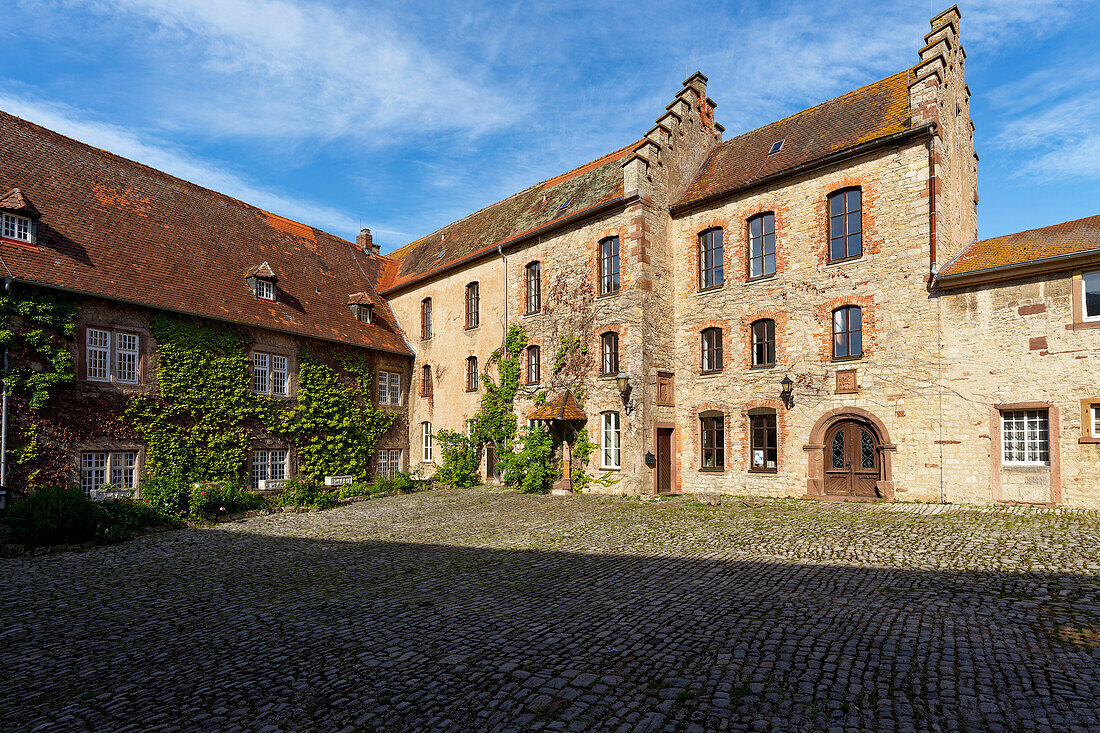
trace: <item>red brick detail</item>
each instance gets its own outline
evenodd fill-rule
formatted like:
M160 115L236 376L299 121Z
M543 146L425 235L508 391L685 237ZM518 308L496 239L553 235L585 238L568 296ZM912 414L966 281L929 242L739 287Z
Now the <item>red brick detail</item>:
M734 350L739 343L736 335L732 332L728 321L719 319L708 319L700 323L692 330L692 337L694 341L692 373L698 376L703 374L702 367L702 331L714 327L720 328L722 332L723 372L731 367ZM709 372L706 374L721 373L719 372Z
M856 305L861 307L862 336L863 359L877 353L879 346L874 307L874 296L853 294L840 297L815 307L815 318L821 325L822 338L819 343L819 359L824 362L833 361L833 331L832 314L835 309L847 305Z
M881 193L878 179L854 175L848 175L837 179L831 179L824 185L819 186L816 199L814 216L816 237L815 248L819 264L828 264L829 234L828 196L833 193L848 188L859 188L861 192L862 232L863 256L846 262L857 262L869 255L879 253L884 239L878 230L876 213L878 200Z
M730 449L732 424L730 416L737 414L736 409L726 403L718 402L705 402L697 405L692 408L690 420L692 427L690 433L692 444L687 447L693 451L692 457L686 461L681 461L681 465L692 466L697 471L705 475L713 473L718 474L726 473L730 468L733 457ZM708 469L704 471L701 469L702 457L702 444L700 415L706 412L721 412L723 417L724 455L724 467L720 469Z
M589 280L592 285L592 292L598 297L615 297L611 295L601 296L599 286L599 243L609 237L615 236L619 237L619 259L620 293L628 288L630 283L630 274L626 267L630 259L627 247L628 226L618 226L604 229L595 234L588 242L588 260Z
M1029 350L1045 350L1048 348L1047 337L1043 336L1041 337L1034 337L1029 339Z
M761 319L772 319L775 323L775 364L781 364L786 363L789 314L785 311L771 310L761 310L741 318L740 332L736 342L740 346L738 362L742 368L747 369L752 368L752 324ZM731 350L729 363L733 363L733 355ZM734 342L734 338L730 338L731 346Z
M1018 309L1018 313L1023 316L1044 313L1046 310L1046 305L1041 303L1039 304L1032 304L1020 306Z

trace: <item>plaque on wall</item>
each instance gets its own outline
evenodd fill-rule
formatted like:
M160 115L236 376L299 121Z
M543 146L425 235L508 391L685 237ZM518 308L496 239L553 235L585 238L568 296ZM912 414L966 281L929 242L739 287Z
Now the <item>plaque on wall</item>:
M848 394L857 393L859 390L857 382L857 370L853 369L847 370L838 370L836 373L836 394Z

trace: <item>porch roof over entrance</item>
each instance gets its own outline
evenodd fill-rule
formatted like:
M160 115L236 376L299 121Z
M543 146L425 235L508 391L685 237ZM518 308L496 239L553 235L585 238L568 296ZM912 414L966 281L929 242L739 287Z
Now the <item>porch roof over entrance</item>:
M529 419L553 421L575 421L582 422L586 421L587 417L579 405L572 391L565 391L543 406L529 415Z

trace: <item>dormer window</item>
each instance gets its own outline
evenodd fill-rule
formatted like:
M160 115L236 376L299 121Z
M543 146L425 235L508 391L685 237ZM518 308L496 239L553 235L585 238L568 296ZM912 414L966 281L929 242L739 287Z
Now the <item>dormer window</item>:
M375 299L370 293L363 291L351 295L348 300L348 304L356 320L365 324L372 324L374 316Z
M14 239L29 243L32 241L32 223L30 218L16 215L4 212L2 215L3 219L2 234L3 238Z
M256 296L261 299L270 300L274 301L276 299L275 294L275 283L269 280L258 279L257 283Z
M275 285L278 279L270 265L266 261L260 265L252 267L247 270L245 275L247 284L257 298L270 301L276 301L276 290Z
M19 188L13 188L0 198L0 238L30 244L36 243L37 221L39 217L39 213Z

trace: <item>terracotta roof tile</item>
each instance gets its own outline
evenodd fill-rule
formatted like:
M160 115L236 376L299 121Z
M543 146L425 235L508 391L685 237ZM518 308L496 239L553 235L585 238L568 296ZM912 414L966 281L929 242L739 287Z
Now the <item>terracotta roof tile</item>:
M13 188L0 199L0 209L15 212L27 214L29 216L37 216L40 214L19 188Z
M0 111L0 192L18 187L41 211L37 249L3 244L3 258L12 275L23 280L153 307L403 354L410 352L388 307L369 325L357 321L346 304L348 293L369 291L382 266L352 243L110 153L88 146ZM279 281L276 302L257 300L241 276L250 268L266 262Z
M681 207L711 196L733 191L770 176L877 139L910 129L909 86L912 80L911 70L905 70L778 121L723 142L713 150L694 180L674 207ZM768 155L773 144L783 140L781 151Z
M540 408L529 414L528 418L536 420L577 421L582 422L586 421L587 417L579 405L572 391L564 391Z
M1033 229L975 242L965 248L942 268L937 278L949 278L991 269L1019 265L1048 258L1100 250L1100 214L1045 227Z

